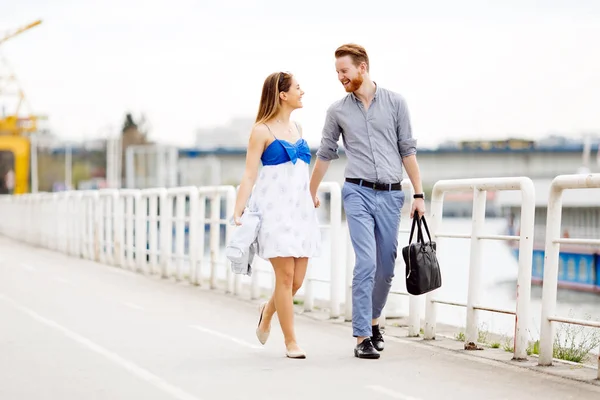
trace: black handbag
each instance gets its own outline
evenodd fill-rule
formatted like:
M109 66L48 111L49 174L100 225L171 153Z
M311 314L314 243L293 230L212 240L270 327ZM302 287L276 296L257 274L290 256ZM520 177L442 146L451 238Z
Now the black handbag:
M416 295L420 295L434 290L440 287L442 283L440 270L436 254L436 243L431 241L431 238L424 215L420 219L416 212L412 224L409 240L409 245L402 249L402 253L406 266L406 287L409 294ZM421 222L422 222L428 235L429 241L425 242L423 236ZM417 242L411 243L416 225L417 227Z

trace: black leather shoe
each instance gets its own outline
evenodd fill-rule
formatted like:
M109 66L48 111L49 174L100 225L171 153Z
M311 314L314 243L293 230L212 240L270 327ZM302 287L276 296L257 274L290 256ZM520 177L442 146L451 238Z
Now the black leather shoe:
M354 352L355 357L361 358L372 359L376 359L380 358L380 354L378 352L373 346L373 344L370 338L366 338L359 344L355 347Z
M373 325L372 328L372 334L371 338L373 345L376 350L380 352L384 350L384 340L381 332L379 328L379 325Z

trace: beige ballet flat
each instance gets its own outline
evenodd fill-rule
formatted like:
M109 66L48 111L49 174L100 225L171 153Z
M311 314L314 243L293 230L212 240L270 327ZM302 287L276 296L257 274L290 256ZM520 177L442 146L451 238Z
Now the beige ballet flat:
M292 351L286 350L286 355L288 358L299 359L304 359L306 358L306 354L304 350L298 349L299 350L294 350Z
M264 308L266 307L267 303L264 303L259 306L259 311L260 315L258 325L256 329L256 335L260 343L264 345L269 337L270 331L261 331L259 328L262 320Z

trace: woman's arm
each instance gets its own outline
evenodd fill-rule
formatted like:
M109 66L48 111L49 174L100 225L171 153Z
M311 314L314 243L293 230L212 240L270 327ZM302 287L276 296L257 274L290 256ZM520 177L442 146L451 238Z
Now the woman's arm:
M245 169L237 195L234 211L234 220L237 226L241 224L240 219L251 193L257 177L260 164L260 159L265 148L267 142L270 138L267 128L263 125L255 126L250 135L248 148L246 158L246 164Z

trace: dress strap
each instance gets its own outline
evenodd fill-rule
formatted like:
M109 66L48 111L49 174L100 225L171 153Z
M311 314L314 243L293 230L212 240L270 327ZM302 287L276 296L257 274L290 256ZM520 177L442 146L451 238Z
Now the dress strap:
M263 123L267 128L273 137L277 140L279 139L274 135L269 126L265 123Z

